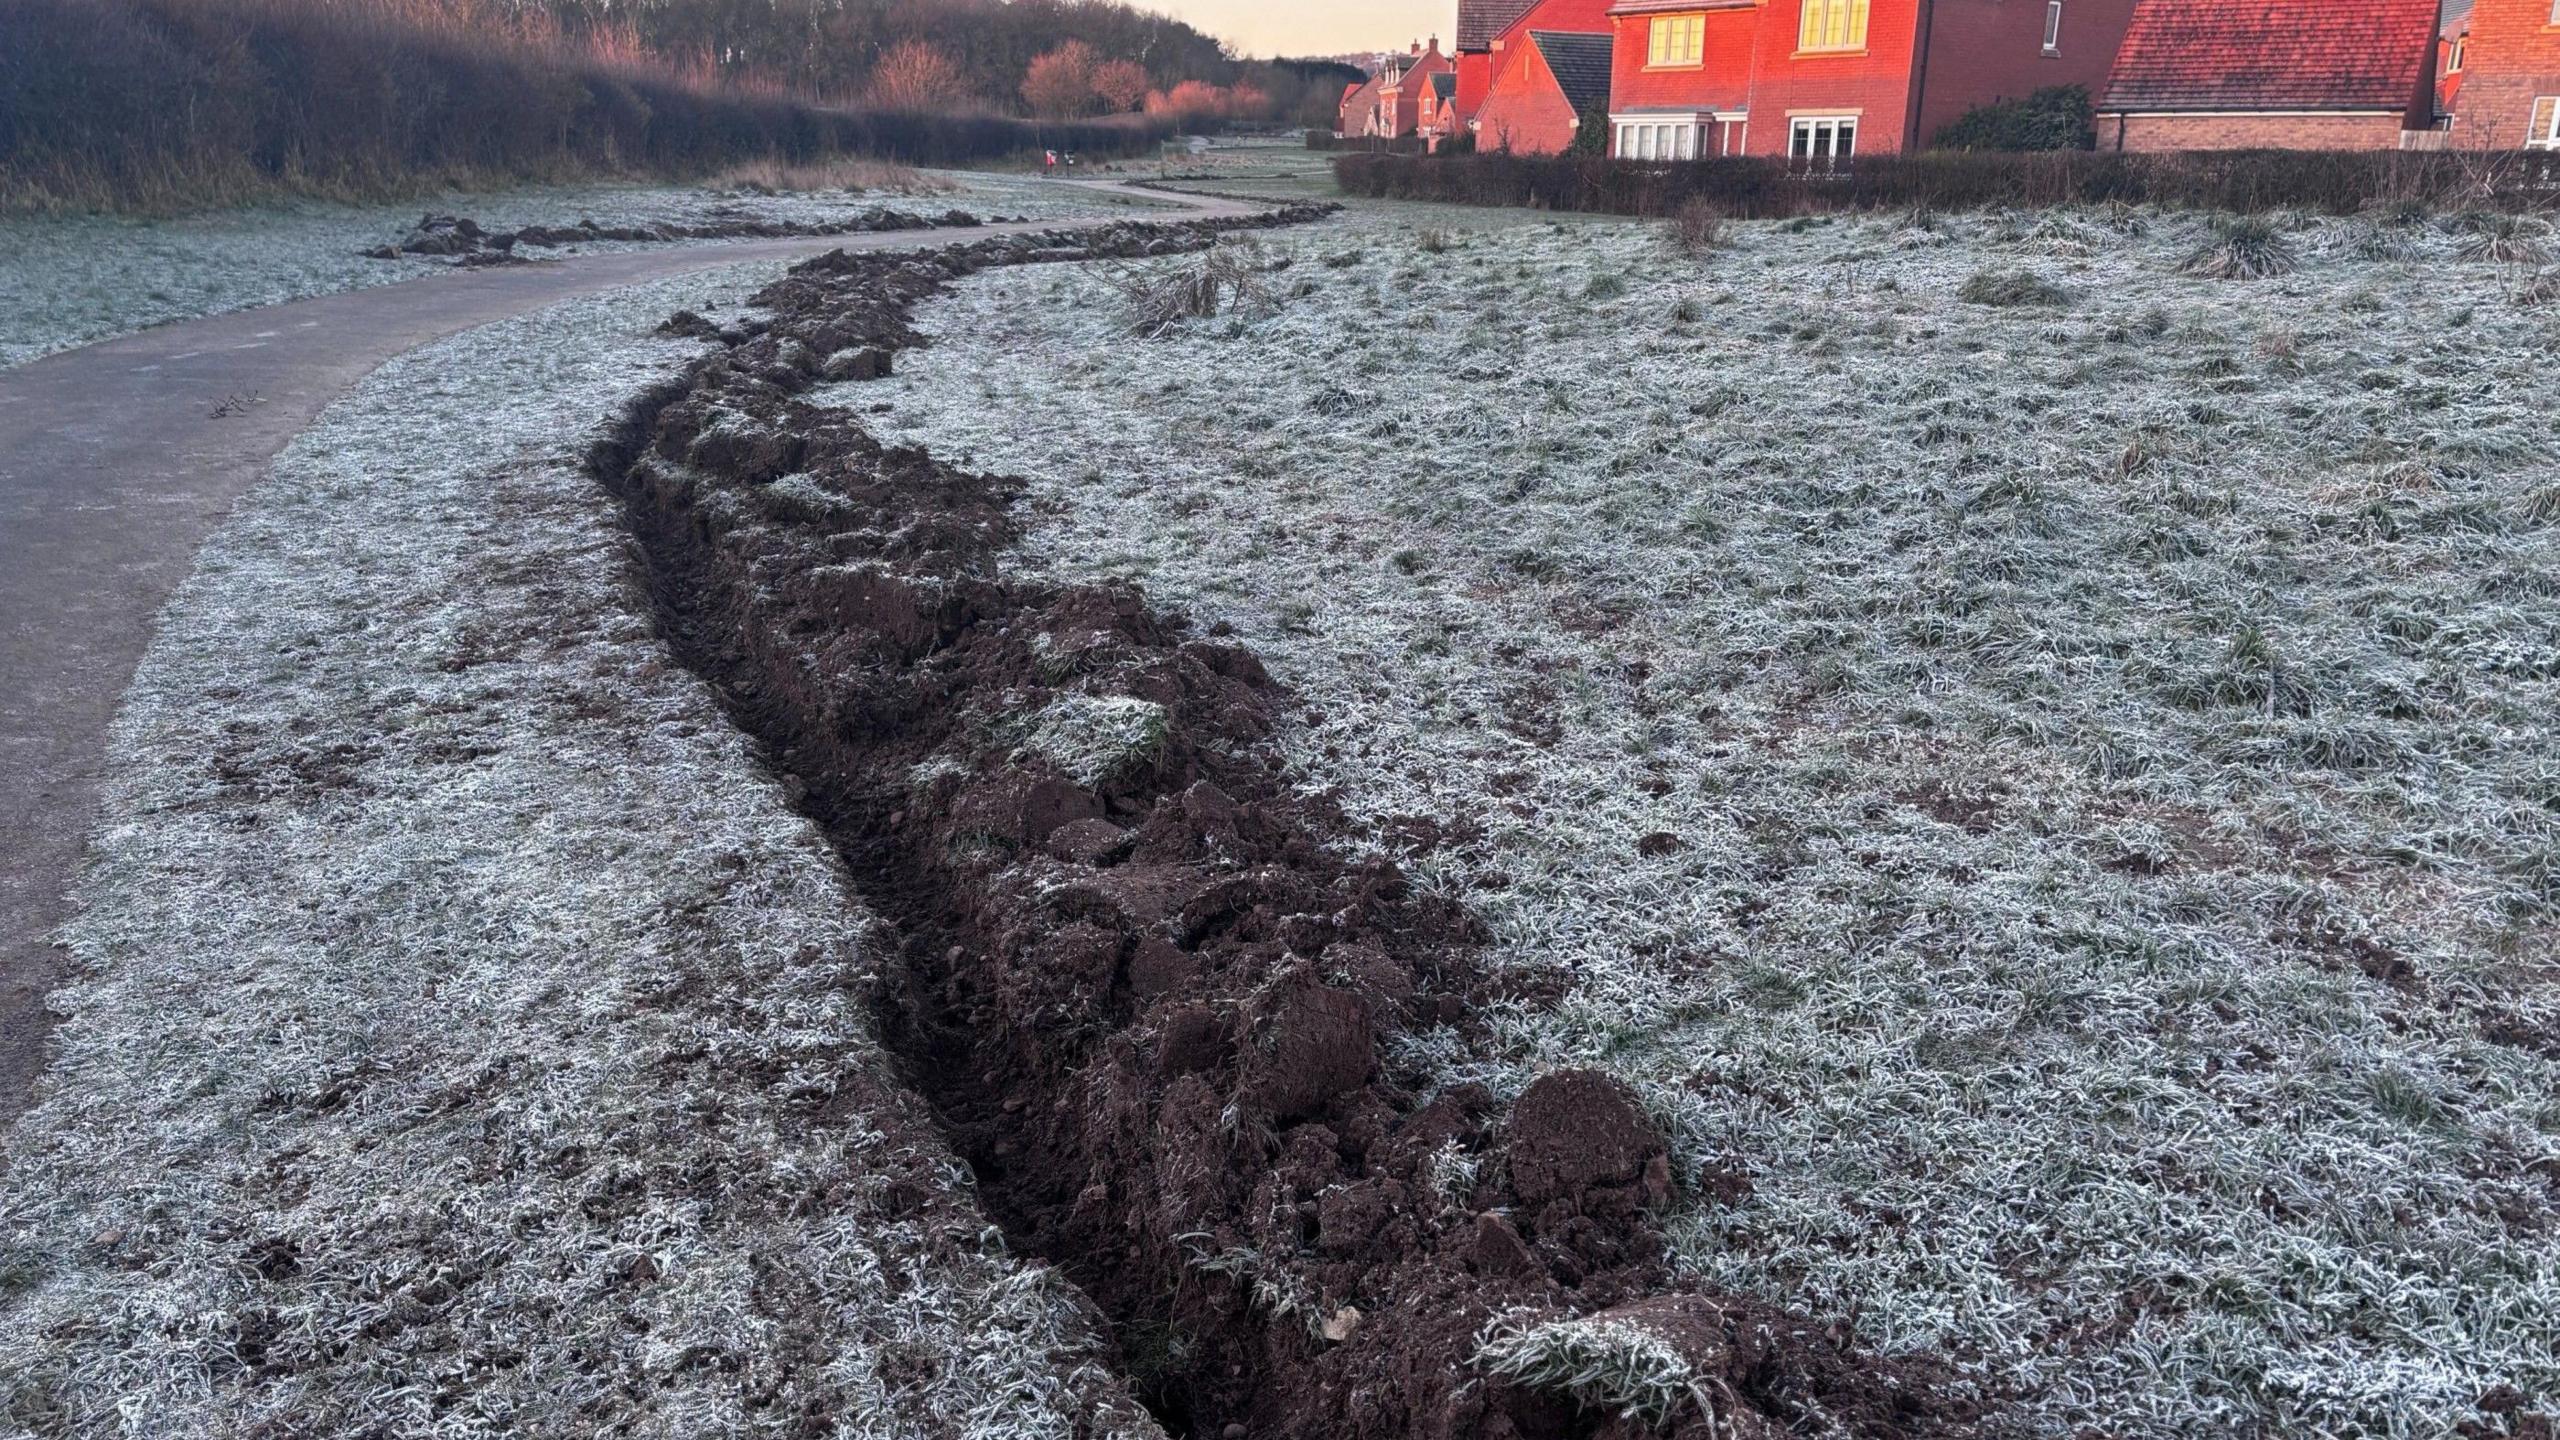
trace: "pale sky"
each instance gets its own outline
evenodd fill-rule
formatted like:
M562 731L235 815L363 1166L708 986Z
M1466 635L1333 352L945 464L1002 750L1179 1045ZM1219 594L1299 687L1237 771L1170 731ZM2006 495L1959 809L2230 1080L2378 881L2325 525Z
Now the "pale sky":
M1448 50L1456 7L1455 0L1136 0L1142 7L1174 15L1201 30L1225 40L1242 55L1267 58L1276 55L1312 55L1399 48L1437 33Z

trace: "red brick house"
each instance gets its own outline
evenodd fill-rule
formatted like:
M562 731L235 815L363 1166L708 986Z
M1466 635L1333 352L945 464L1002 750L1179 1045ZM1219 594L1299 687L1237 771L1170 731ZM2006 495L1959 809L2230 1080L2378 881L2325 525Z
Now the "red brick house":
M1483 43L1486 78L1483 93L1469 106L1462 86L1461 109L1480 149L1491 151L1508 147L1520 153L1555 153L1570 145L1573 126L1557 115L1575 111L1576 100L1557 86L1553 73L1554 58L1543 53L1530 37L1537 32L1608 36L1608 13L1612 0L1495 0L1500 9L1478 12L1483 19L1514 12L1510 21ZM1485 124L1487 105L1493 105L1493 125ZM1590 100L1588 83L1580 86L1581 100ZM1574 54L1588 55L1586 46Z
M1432 90L1432 76L1454 72L1453 62L1439 50L1436 36L1427 46L1417 41L1405 55L1390 56L1366 84L1347 90L1341 104L1336 134L1347 138L1412 136L1419 130L1424 99Z
M1612 36L1608 32L1531 29L1518 38L1516 52L1504 63L1474 121L1478 149L1533 154L1559 154L1572 146L1587 115L1598 125L1610 102Z
M1539 0L1459 0L1455 33L1456 103L1460 125L1473 119L1490 89L1495 69L1495 45Z
M2463 34L2454 38L2461 54L2458 84L2446 98L2451 145L2463 148L2560 150L2560 0L2472 0Z
M1455 97L1457 76L1454 69L1430 75L1421 96L1417 132L1424 139L1429 150L1436 152L1441 144L1460 133L1462 126Z
M1828 162L1852 155L1922 149L1945 125L1978 106L2063 84L2102 88L2136 0L1619 0L1608 11L1615 42L1611 92L1612 152L1632 159L1676 159L1727 154L1784 155Z
M2135 151L2239 149L2378 150L2402 148L2435 127L2439 0L2141 0L2099 105L2099 146ZM2548 7L2554 0L2519 0Z

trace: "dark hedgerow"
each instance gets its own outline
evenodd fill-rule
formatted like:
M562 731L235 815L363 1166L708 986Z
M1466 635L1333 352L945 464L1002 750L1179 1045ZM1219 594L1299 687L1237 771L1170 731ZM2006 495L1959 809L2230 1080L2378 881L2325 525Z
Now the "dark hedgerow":
M390 191L444 179L517 179L581 173L683 176L763 157L794 163L853 153L917 164L955 164L1053 147L1100 155L1136 153L1172 133L1172 122L1150 117L1058 123L987 114L943 115L825 107L785 96L708 87L648 65L608 63L575 52L402 24L384 9L328 8L285 0L0 0L0 208L141 207L215 203L283 190L343 194Z
M2314 152L2258 151L2155 155L2061 151L2036 154L1932 152L1864 157L1836 172L1805 172L1771 158L1729 158L1677 163L1640 162L1581 156L1534 157L1500 153L1444 158L1344 155L1333 162L1342 190L1358 196L1665 217L1702 198L1736 220L1919 207L1942 211L2077 204L2148 204L2249 213L2283 208L2349 213L2377 205L2531 211L2560 203L2560 153L2528 152L2497 171L2506 178L2494 193L2482 193L2480 157L2452 152Z
M2094 106L2085 86L2070 85L2042 88L2020 99L2000 101L1974 108L1944 127L1935 138L1935 147L1941 150L2023 152L2095 149L2096 125Z

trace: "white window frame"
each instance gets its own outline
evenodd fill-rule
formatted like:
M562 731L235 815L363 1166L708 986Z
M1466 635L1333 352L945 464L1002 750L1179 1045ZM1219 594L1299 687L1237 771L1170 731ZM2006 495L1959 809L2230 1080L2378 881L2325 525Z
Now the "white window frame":
M1631 114L1610 116L1614 155L1619 159L1664 162L1689 161L1742 153L1743 112L1698 111L1666 115Z
M2538 96L2533 99L2525 148L2560 150L2560 96Z
M1797 53L1804 54L1859 52L1866 49L1870 16L1870 0L1802 0Z
M1705 16L1703 12L1658 15L1650 18L1647 33L1647 69L1678 69L1697 68L1703 65L1703 31ZM1686 43L1676 50L1667 52L1664 39L1675 36L1685 38Z
M2456 35L2451 42L2446 69L2447 74L2458 74L2463 71L2467 56L2467 33Z
M2064 0L2048 0L2044 25L2042 44L2043 54L2050 56L2059 54L2059 42L2064 12Z
M1827 167L1855 157L1857 132L1862 118L1856 115L1817 115L1813 116L1790 116L1788 161L1820 161ZM1849 144L1845 152L1839 149L1843 129Z

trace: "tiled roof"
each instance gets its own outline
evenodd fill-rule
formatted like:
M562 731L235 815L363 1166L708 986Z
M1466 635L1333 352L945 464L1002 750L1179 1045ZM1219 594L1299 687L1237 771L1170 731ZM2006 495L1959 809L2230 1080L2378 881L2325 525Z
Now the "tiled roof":
M1454 96L1456 88L1456 76L1454 71L1439 71L1429 77L1433 91L1439 99L1446 100Z
M2139 0L2100 108L2113 111L2379 110L2405 108L2416 97L2439 22L2438 0Z
M1573 32L1533 31L1529 34L1552 72L1562 93L1577 114L1606 104L1611 94L1613 41L1611 35Z
M1492 42L1535 5L1536 0L1459 0L1455 45L1460 51L1484 51L1491 48Z
M2473 8L2474 0L2442 0L2439 22L2439 32L2448 37L2457 33L2468 20Z

